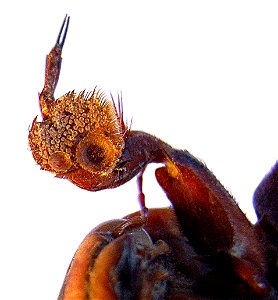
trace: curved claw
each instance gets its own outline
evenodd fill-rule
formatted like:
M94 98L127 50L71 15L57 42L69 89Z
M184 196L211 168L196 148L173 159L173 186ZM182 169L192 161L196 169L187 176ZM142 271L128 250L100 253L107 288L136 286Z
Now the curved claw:
M57 38L55 46L60 48L61 49L63 48L65 41L69 25L70 17L71 16L66 15L63 22L59 33Z

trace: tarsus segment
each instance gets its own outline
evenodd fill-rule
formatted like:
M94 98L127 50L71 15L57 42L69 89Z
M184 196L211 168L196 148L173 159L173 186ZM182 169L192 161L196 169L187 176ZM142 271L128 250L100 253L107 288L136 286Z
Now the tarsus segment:
M47 117L49 114L49 110L53 104L54 100L55 100L54 95L55 90L59 79L60 72L62 59L61 55L63 46L65 41L69 25L70 17L66 15L63 22L57 38L56 43L46 58L45 79L44 87L42 91L39 95L39 99L40 107L43 118Z

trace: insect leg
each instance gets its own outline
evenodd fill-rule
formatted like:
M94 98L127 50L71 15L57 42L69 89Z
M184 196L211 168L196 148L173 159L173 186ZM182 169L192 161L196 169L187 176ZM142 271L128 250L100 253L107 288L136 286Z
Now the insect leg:
M145 219L147 217L148 213L148 209L145 204L145 194L143 192L143 174L145 170L146 169L141 170L137 176L137 182L139 195L138 193L138 199L141 211L142 218Z
M44 87L42 91L39 95L39 100L41 112L43 117L47 117L49 114L49 110L55 100L54 96L54 92L59 78L61 66L62 56L61 58L62 49L64 44L68 29L70 17L66 15L62 25L55 45L47 56L46 58L45 79Z

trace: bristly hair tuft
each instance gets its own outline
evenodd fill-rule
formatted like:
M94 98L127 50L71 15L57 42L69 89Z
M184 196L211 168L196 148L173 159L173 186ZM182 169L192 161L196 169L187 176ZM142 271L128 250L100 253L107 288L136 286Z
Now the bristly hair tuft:
M117 111L118 115L118 121L120 125L122 133L126 136L130 130L130 129L127 125L126 127L126 122L124 121L123 104L122 96L122 92L118 92L117 95L117 100L115 100L112 93L110 91L110 94L115 111ZM117 106L116 104L117 101Z

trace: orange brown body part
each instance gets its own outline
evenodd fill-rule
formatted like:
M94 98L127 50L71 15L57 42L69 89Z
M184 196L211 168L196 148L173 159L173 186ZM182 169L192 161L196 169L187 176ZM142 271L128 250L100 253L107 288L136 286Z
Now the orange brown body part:
M58 300L106 299L210 299L227 297L245 297L245 299L277 299L277 285L278 187L277 163L257 189L254 202L259 218L258 224L254 227L239 208L236 202L206 166L187 151L176 149L148 133L128 129L123 120L122 100L118 97L118 109L113 100L96 88L91 92L69 92L55 101L54 93L60 74L62 50L69 25L69 17L66 16L54 47L47 56L44 87L39 96L42 119L41 123L35 118L29 133L29 144L35 161L45 170L52 172L58 177L67 179L81 188L92 191L116 187L125 183L135 176L139 176L139 199L141 203L141 212L129 215L123 219L102 224L90 233L81 244L69 268ZM149 163L161 163L165 166L156 169L156 178L172 204L171 208L147 210L142 189L142 174ZM272 207L272 211L267 211L267 205Z

